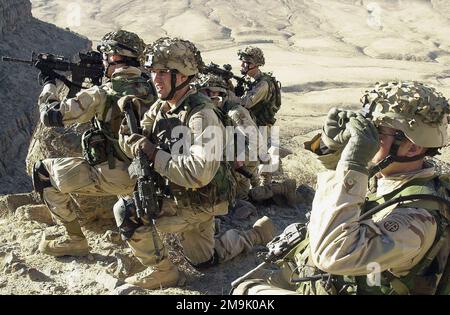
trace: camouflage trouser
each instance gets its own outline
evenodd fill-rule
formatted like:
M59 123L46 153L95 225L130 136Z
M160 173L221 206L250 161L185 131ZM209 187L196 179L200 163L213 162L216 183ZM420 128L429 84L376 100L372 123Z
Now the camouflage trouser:
M52 187L45 188L43 194L44 200L52 213L64 223L71 222L77 218L74 207L74 202L70 195L72 193L95 196L118 195L127 195L131 194L134 188L135 182L129 178L127 169L128 165L118 160L115 160L115 168L110 170L107 162L94 166L90 166L84 158L75 157L71 158L62 158L46 159L42 161L50 176Z
M290 275L290 270L281 270L278 272L272 272L261 270L254 274L253 277L246 280L241 283L233 290L232 294L235 295L296 295L300 294L294 290L296 290L295 286L291 285L288 280Z
M249 250L254 246L245 233L237 230L229 230L216 238L214 237L215 231L215 226L214 217L217 215L225 215L228 210L228 203L226 202L220 204L208 212L186 208L179 208L173 200L164 200L162 209L163 215L155 220L156 227L159 232L168 233L179 233L181 236L181 243L186 257L194 266L209 261L216 251L220 262L226 261L236 256L245 250ZM156 263L156 256L152 234L149 226L145 225L138 228L129 240L127 241L133 252L143 265L151 266ZM162 242L158 236L158 243L162 249L161 253L162 257L167 257L167 249L162 247Z

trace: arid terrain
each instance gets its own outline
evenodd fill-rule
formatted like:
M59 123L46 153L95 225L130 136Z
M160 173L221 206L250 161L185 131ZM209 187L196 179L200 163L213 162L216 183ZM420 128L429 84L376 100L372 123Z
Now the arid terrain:
M296 178L300 190L302 184L314 188L315 178L320 166L310 153L303 149L303 143L320 129L327 112L332 106L358 109L361 95L376 82L390 80L417 80L432 84L446 96L450 98L450 2L446 0L249 0L245 1L201 0L96 1L36 0L31 3L34 18L82 35L95 43L108 31L121 28L138 33L148 44L161 36L178 36L192 41L201 49L205 63L232 64L235 73L239 72L238 50L250 44L262 48L265 54L266 64L261 70L272 72L282 84L282 107L277 116L277 123L281 130L281 146L293 152L283 158L283 174L277 178ZM132 258L127 247L118 241L112 221L90 223L85 227L93 253L85 258L49 258L37 252L37 247L44 230L49 234L63 233L61 228L32 220L23 208L0 212L5 214L0 219L0 294L228 294L231 281L260 263L258 254L263 248L239 257L223 265L200 272L191 268L180 254L180 248L175 237L166 235L172 260L180 265L187 275L187 284L182 287L151 292L123 285L122 278L140 268ZM273 217L279 233L290 223L306 220L311 205L309 200L294 209L268 204L258 206L258 213L248 220L238 221L222 220L223 227L248 228L261 215ZM28 182L27 189L14 188L14 177L5 183L2 178L10 175L11 170L0 175L0 185L8 188L1 191L6 194L30 191L29 179L21 172L21 177ZM446 147L438 158L445 162L450 162L450 151ZM23 152L19 155L17 167L25 167ZM0 88L9 90L1 80L4 69L0 63ZM31 129L20 145L28 146ZM2 98L3 102L14 104L13 92L8 99ZM37 98L39 88L35 87L29 98ZM6 162L0 154L0 166ZM8 30L9 35L17 30Z

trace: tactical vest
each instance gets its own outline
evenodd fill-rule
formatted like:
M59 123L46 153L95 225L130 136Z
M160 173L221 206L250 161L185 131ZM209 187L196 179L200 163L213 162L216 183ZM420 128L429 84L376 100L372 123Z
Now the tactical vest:
M281 87L279 82L269 73L262 73L261 77L260 77L249 85L248 89L250 90L263 81L267 82L268 86L269 86L268 95L265 99L253 106L249 110L254 118L257 125L262 126L272 125L276 123L275 115L278 111L281 105Z
M231 165L224 159L220 164L218 171L210 183L203 187L197 189L193 189L180 186L172 182L167 182L170 189L169 194L180 207L199 208L202 212L206 208L212 210L212 207L222 202L227 201L234 204L236 182L234 176ZM181 138L172 138L172 129L178 126L187 126L192 115L203 109L208 108L212 109L218 116L219 120L223 122L223 113L215 106L211 102L209 98L200 93L196 93L188 96L180 106L169 114L163 113L160 109L163 103L157 104L157 114L153 128L151 139L158 147L170 153L174 144L183 139Z
M135 114L139 122L142 113L145 113L156 99L156 94L151 84L144 77L140 76L128 77L121 76L111 79L109 83L103 86L107 95L105 108L100 118L97 116L92 120L93 128L87 131L83 136L82 144L84 158L92 165L96 165L108 161L110 169L115 167L114 159L116 158L127 163L131 162L130 160L121 149L118 143L118 137L120 126L124 117L118 106L118 100L122 97L128 95L134 95L141 100L141 108Z
M450 294L449 256L450 252L450 216L448 207L445 203L431 200L416 200L403 203L404 207L412 207L426 209L436 219L437 231L434 243L419 263L411 269L407 275L398 278L388 271L381 272L381 286L368 286L366 276L340 276L324 274L313 265L310 253L308 236L292 251L286 257L282 263L282 267L287 268L289 261L295 262L297 277L305 281L297 281L298 285L297 292L303 295L318 295L322 294L343 295L355 294L362 295L368 294L375 295L398 294L404 295L409 294L419 294L423 295L438 294ZM362 214L377 206L395 198L416 195L430 195L449 199L448 189L450 188L448 177L436 177L413 180L394 192L377 198L374 194L368 196L362 208Z

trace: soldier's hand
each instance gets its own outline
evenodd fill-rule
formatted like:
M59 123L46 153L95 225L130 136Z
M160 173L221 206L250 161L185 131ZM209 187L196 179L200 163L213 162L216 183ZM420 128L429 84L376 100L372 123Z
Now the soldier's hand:
M137 134L133 134L126 140L127 144L131 147L131 151L136 158L138 156L140 151L144 152L146 154L150 161L154 161L155 156L157 152L157 149L155 144L154 144L148 139L145 136Z
M135 112L139 113L140 111L140 101L138 97L131 95L127 95L120 98L117 103L121 111L124 112L126 106L131 106L131 107Z
M43 86L43 85L50 84L55 84L56 86L56 80L55 73L51 70L44 69L40 70L38 78L39 84Z
M119 131L119 134L125 136L129 136L131 135L131 131L127 124L127 122L126 118L124 118L121 123Z
M379 149L379 137L378 132L374 124L368 119L364 118L361 114L357 114L355 117L351 117L349 122L347 124L347 129L350 135L350 138L341 155L340 164L347 168L361 172L366 173L368 172L368 164L377 152Z
M326 146L332 150L336 151L342 148L346 144L350 137L348 130L346 130L346 126L349 121L351 117L355 117L356 113L352 111L346 110L340 110L336 108L332 108L328 113L327 117L326 122L323 128L323 133L322 140Z
M245 90L243 85L239 85L239 84L234 88L234 92L236 96L240 97L244 95L245 94Z

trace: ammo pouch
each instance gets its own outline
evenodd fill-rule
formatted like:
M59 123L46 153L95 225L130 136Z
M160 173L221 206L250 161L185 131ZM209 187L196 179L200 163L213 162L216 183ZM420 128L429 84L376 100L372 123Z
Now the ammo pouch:
M176 185L172 183L170 187L172 195L177 205L181 207L208 208L212 209L214 206L222 202L227 201L232 205L234 204L236 193L236 182L235 175L231 169L229 162L222 162L215 176L209 184L203 187L196 189L189 189Z
M95 128L91 128L85 132L82 136L82 150L84 159L92 166L100 164L107 161L109 156L112 152L113 148L108 140L101 130Z

